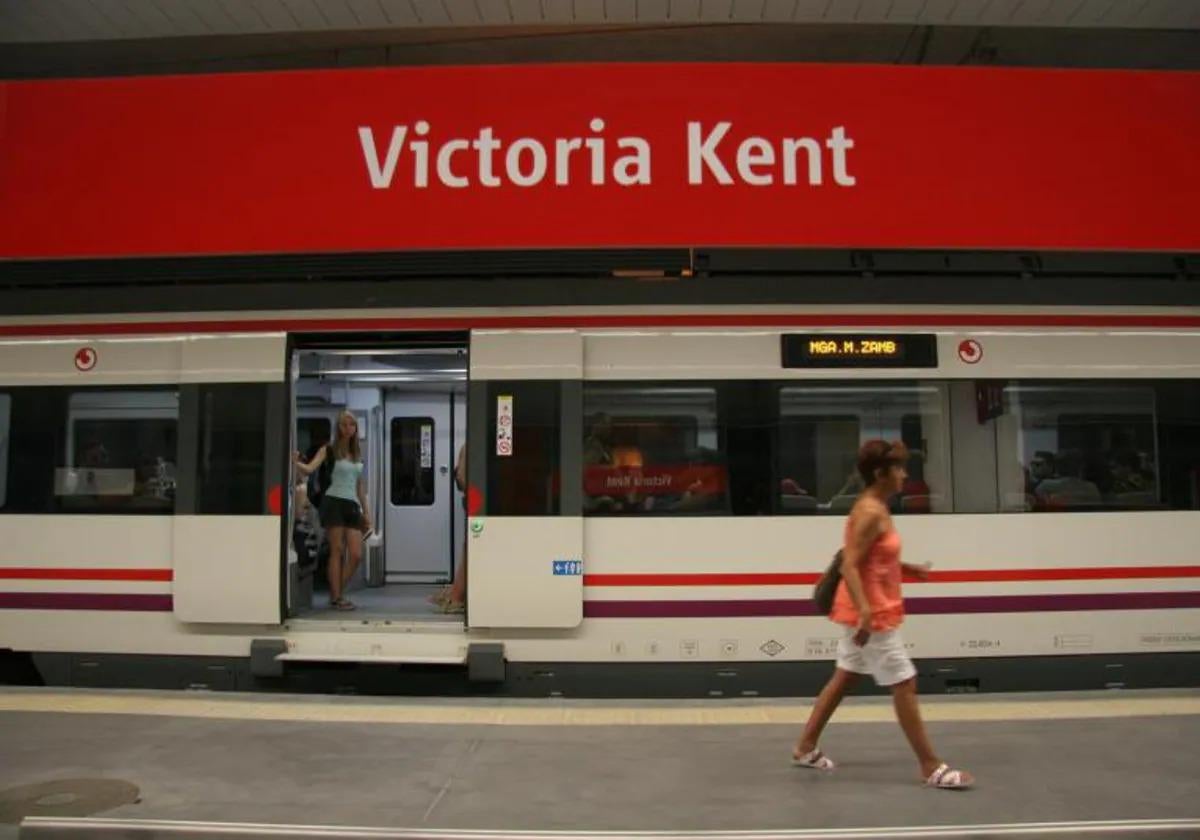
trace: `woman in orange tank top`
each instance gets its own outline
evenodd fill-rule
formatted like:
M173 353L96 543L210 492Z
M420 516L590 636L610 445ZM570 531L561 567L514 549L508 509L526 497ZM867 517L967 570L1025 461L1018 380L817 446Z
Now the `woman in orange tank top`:
M905 614L900 582L905 571L924 580L929 566L905 564L901 559L901 541L889 511L888 501L902 490L906 477L907 451L902 443L873 440L862 444L856 465L866 487L855 502L846 523L840 582L829 618L844 627L835 672L819 696L792 756L795 766L823 770L834 770L834 763L817 747L820 736L845 694L863 674L871 674L878 685L890 687L897 718L917 758L925 785L942 789L963 789L973 785L973 777L968 772L951 768L935 754L921 719L916 692L916 672L898 631Z

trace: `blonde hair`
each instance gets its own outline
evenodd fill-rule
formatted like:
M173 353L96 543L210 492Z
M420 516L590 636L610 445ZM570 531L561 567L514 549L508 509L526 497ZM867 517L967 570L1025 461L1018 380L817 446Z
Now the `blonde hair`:
M334 442L332 446L336 460L350 459L355 462L362 461L357 431L358 422L356 416L348 410L343 410L338 416L334 434ZM348 416L355 424L355 432L348 440L344 440L341 433L342 420Z

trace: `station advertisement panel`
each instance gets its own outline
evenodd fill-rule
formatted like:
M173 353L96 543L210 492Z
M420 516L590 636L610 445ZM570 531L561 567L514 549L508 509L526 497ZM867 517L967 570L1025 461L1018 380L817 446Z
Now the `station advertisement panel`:
M1200 132L1200 73L780 64L561 64L490 67L439 67L38 81L0 83L0 257L16 259L511 248L706 247L1200 250L1200 172L1195 145Z

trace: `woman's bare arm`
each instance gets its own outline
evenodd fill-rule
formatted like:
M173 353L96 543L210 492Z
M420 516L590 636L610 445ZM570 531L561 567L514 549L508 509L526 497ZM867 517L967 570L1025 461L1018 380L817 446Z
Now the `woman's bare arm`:
M293 459L299 472L304 475L307 476L319 468L326 458L327 446L322 446L314 457L310 462L305 463L298 452L294 453Z
M362 513L366 527L369 531L372 525L368 507L365 478L361 474L356 485L357 496L360 503Z

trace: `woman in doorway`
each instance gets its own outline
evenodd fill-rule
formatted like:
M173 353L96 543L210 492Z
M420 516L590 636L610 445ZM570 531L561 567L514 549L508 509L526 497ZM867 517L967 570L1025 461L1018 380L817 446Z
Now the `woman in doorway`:
M360 564L362 549L362 535L370 532L371 526L367 505L366 488L356 419L350 411L342 411L338 418L335 442L322 447L311 461L306 463L296 454L295 459L298 470L306 476L320 468L327 458L333 461L329 484L319 505L319 515L329 543L328 577L331 608L351 611L356 607L344 594L345 588Z
M449 614L465 614L467 545L465 538L465 521L464 523L464 539L461 559L455 572L451 585L444 588L430 597L430 601L443 612ZM456 487L463 494L462 499L465 520L468 506L467 489L466 443L458 450L454 471L454 479Z
M832 771L834 764L818 747L819 737L848 689L864 674L870 674L878 685L890 688L897 718L918 760L925 785L941 789L964 789L973 785L974 778L965 771L951 768L935 754L920 716L916 690L916 670L908 656L899 629L905 615L900 583L904 572L926 579L929 566L901 563L901 542L889 511L889 500L901 491L907 478L905 464L909 455L903 443L872 440L861 445L856 466L865 486L850 511L845 528L842 573L830 618L843 626L835 672L820 694L793 752L793 764L807 768Z

